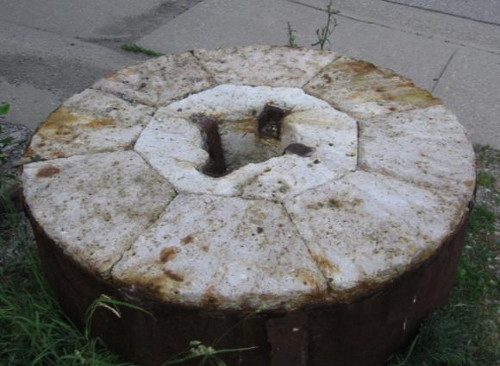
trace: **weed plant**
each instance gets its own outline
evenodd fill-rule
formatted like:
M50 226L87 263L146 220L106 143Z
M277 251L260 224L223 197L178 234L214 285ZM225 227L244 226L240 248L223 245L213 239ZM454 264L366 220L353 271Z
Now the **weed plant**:
M327 18L325 26L317 29L316 30L317 41L310 46L319 46L320 50L324 50L326 44L332 45L330 38L337 25L337 21L335 17L336 14L339 14L339 11L333 8L332 1L330 1L325 10L327 14ZM287 22L288 46L293 48L298 46L296 39L296 30L291 26L290 22Z
M291 26L290 22L287 22L288 41L288 46L294 48L298 47L297 43L296 42L296 30Z
M327 15L327 21L325 26L321 28L316 30L317 42L313 43L312 46L319 46L320 50L324 50L326 43L331 44L330 37L333 32L337 26L337 22L334 15L339 13L334 9L332 5L332 1L331 0L326 9Z

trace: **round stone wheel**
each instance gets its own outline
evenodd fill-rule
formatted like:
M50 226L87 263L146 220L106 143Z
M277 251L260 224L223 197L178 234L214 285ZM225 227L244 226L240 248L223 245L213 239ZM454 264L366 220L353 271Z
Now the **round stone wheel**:
M116 72L66 101L37 129L25 153L22 178L25 205L33 225L44 270L65 311L77 325L84 326L87 307L102 294L141 307L144 311L120 305L121 317L101 306L92 318L92 331L110 348L139 365L158 365L198 345L197 341L216 350L252 348L218 355L230 365L378 365L411 339L425 315L444 304L453 281L475 188L474 151L456 117L428 92L393 71L328 51L270 46L251 46L185 52L157 58Z

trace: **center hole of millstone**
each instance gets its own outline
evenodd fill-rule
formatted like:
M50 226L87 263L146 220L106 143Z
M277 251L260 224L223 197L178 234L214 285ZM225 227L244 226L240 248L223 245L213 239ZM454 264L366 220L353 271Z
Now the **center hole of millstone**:
M211 158L201 169L204 174L213 177L221 177L241 167L251 163L258 163L283 154L281 135L283 127L283 120L290 112L273 105L267 104L257 116L257 112L249 118L241 120L222 120L202 114L191 115L192 120L199 125L204 136L206 150Z

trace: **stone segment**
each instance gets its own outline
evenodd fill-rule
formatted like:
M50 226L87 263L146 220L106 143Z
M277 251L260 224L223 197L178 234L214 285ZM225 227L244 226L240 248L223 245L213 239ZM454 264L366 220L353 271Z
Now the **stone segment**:
M245 47L231 47L215 50L194 49L194 55L200 59L205 67L219 84L237 84L279 86L286 87L302 87L323 68L338 57L336 53L329 51L320 51L307 48L294 48L279 46L254 45Z
M357 123L349 116L332 108L316 108L307 110L294 112L285 118L285 127L283 132L282 139L286 141L290 141L294 140L312 147L317 151L324 151L323 159L328 159L339 161L345 161L351 170L355 169L358 151L358 130Z
M127 149L131 147L153 115L155 109L142 105L132 105L117 97L99 91L87 89L81 93L75 95L67 100L64 104L54 111L40 127L33 136L28 149L24 155L24 161L28 162L35 157L47 160L83 154Z
M467 208L463 205L442 200L439 196L427 190L382 175L358 171L338 180L305 192L284 204L286 208L309 248L314 259L328 280L332 290L330 294L334 300L348 299L354 295L363 293L393 278L431 256L451 233L449 228L454 228L460 221Z
M188 118L194 114L204 114L211 117L227 121L235 121L247 119L260 113L266 104L270 104L289 111L293 111L307 110L315 108L331 108L327 102L308 95L298 88L259 86L251 86L228 84L223 84L202 92L193 95L168 105L166 109L176 116L184 118Z
M190 164L195 168L200 167L208 158L208 154L203 148L203 143L200 131L193 123L184 119L176 118L160 119L158 114L142 133L140 138L135 145L134 150L140 153L154 168L163 167L170 170L162 174L167 177L176 173L170 164L179 164L186 163Z
M204 308L261 310L276 308L294 308L305 302L312 302L322 296L326 288L325 279L309 256L308 250L281 205L265 201L251 201L237 198L202 195L179 195L169 206L163 216L139 238L112 271L112 278L132 294L137 291L147 291L157 298L168 303L199 306Z
M151 59L144 63L123 69L96 82L93 87L119 96L123 99L156 107L164 106L175 100L211 87L213 83L211 76L205 71L190 51Z
M355 121L347 115L333 109L326 103L303 93L300 89L222 85L194 95L159 110L150 124L144 131L135 146L136 150L180 192L234 196L256 199L282 200L337 178L349 171L355 170L357 161L357 126ZM200 113L219 120L226 159L237 160L236 154L243 160L251 155L268 153L271 158L259 163L251 162L219 178L208 177L199 171L209 158L200 132L194 123L185 119ZM266 104L276 105L290 112L283 120L282 139L274 143L259 140L256 135L257 117ZM283 155L285 148L296 141L313 148L311 156ZM231 130L224 126L232 125Z
M459 201L461 205L466 206L473 195L475 183L475 157L472 145L467 138L464 127L458 123L455 116L441 105L429 108L397 113L365 121L361 124L359 144L360 148L359 164L363 169L389 175L420 186L435 189L442 196Z
M264 199L283 202L305 191L312 189L328 182L339 178L349 171L350 168L341 162L327 159L323 160L323 156L320 152L316 152L310 157L302 157L295 155L286 155L279 158L270 159L266 164L262 164L264 169L247 181L242 188L241 196L245 198L254 199Z
M365 120L378 115L382 115L394 112L427 107L441 103L439 99L433 97L427 90L417 88L411 80L397 74L391 70L376 66L368 62L345 57L341 57L326 67L303 88L305 92L326 101L336 108L359 120Z
M122 151L118 152L93 154L33 163L24 165L22 179L25 199L33 217L51 239L66 253L91 272L104 275L129 247L140 233L153 223L176 194L171 186L152 169L134 152Z

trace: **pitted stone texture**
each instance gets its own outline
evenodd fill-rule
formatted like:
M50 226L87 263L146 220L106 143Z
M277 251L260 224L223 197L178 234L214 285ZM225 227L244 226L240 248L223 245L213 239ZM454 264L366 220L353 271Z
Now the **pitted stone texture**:
M454 205L427 190L381 175L363 172L355 172L339 180L304 193L284 204L309 248L314 259L328 280L331 288L331 295L335 300L344 299L366 291L392 279L431 256L450 234L450 228L457 225L467 208L458 204Z
M37 130L32 139L28 149L24 154L23 161L28 162L35 158L40 158L46 160L90 153L123 150L131 147L153 115L155 109L141 105L133 105L114 96L98 91L88 89L72 97L50 115L47 119Z
M202 195L179 195L169 206L164 215L138 239L112 271L112 278L132 294L137 290L148 291L163 301L207 308L264 310L275 308L295 308L304 303L311 303L325 295L326 281L309 255L308 250L282 206L268 201L253 201L237 198Z
M324 101L306 94L299 88L292 88L261 86L249 86L228 84L224 84L213 88L190 96L182 100L170 104L166 109L176 116L186 118L196 114L201 114L227 121L234 121L243 120L254 117L260 113L266 104L270 104L292 112L317 108L328 108L332 109L328 103Z
M235 47L216 50L194 50L194 54L199 58L214 77L219 84L234 84L261 85L291 87L302 87L323 68L338 57L336 53L319 51L306 48L295 48L275 46L249 46L245 47Z
M190 51L152 59L142 64L126 68L96 82L92 87L117 95L126 100L136 103L140 103L156 107L164 106L173 101L213 86L212 78L203 68Z
M465 133L465 129L459 124L455 116L442 106L436 106L428 108L397 113L364 121L360 130L360 154L359 161L362 168L367 170L381 173L425 187L436 189L441 195L458 200L461 205L467 205L473 194L476 176L475 169L475 158L473 148Z
M170 185L143 161L134 151L93 154L28 164L24 166L22 178L25 199L32 215L48 236L70 256L90 271L104 275L129 247L141 232L154 223L175 194Z
M356 169L357 157L357 126L355 121L347 115L332 108L326 103L308 95L300 89L222 85L212 89L193 95L158 111L150 125L143 131L134 148L180 192L203 194L211 194L280 201L339 177L348 172ZM291 112L283 120L281 140L275 142L270 148L277 156L259 163L249 163L217 179L202 174L201 168L209 159L201 133L195 123L187 120L191 115L203 114L220 120L221 137L226 156L230 157L237 148L244 157L255 153L252 146L268 143L260 141L256 135L257 117L266 104L273 104ZM298 142L313 148L313 153L308 157L282 153L289 144ZM229 122L234 123L231 132L223 128Z
M356 119L363 120L376 116L393 112L426 107L441 104L440 100L432 96L428 91L416 87L413 81L395 73L391 70L376 66L367 62L346 57L342 57L326 67L303 88L306 92L326 101L336 108L347 113Z
M326 302L332 304L348 301L352 295L366 295L434 255L449 237L453 237L472 197L475 182L473 152L461 125L429 92L416 88L413 82L391 71L329 52L266 46L253 46L211 51L202 50L158 58L121 71L95 84L97 90L88 90L70 99L35 133L28 157L42 156L47 162L25 164L22 178L27 207L48 236L73 259L100 276L112 275L113 284L141 298L141 292L149 292L166 302L219 309L292 309ZM201 173L209 158L205 132L192 117L198 113L217 120L224 152L232 171L216 179ZM259 135L257 118L267 104L286 110L279 140ZM301 143L312 149L310 155L282 154L290 143ZM125 149L137 138L133 151L95 152ZM152 107L160 107L151 119Z

